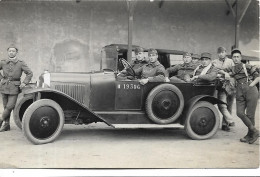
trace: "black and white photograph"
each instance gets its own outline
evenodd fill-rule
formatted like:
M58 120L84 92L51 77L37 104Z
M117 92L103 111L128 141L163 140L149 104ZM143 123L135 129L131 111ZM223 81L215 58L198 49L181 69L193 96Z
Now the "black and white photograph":
M45 170L59 169L74 170L171 170L177 169L252 170L254 175L259 168L259 83L260 79L259 18L259 0L0 0L0 141L1 145L0 156L0 170L4 177L18 169ZM234 174L244 175L243 171Z

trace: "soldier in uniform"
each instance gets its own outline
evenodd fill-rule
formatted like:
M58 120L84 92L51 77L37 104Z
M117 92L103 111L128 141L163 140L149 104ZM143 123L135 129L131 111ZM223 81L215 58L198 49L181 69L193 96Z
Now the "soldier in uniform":
M181 83L190 82L190 77L191 79L194 70L198 65L191 62L192 60L191 54L187 52L183 54L183 59L184 63L183 64L179 64L174 66L167 69L166 70L166 82L170 82L169 81L177 83ZM177 73L177 75L173 76L169 79L167 78L171 75L169 74L175 74L173 73Z
M8 52L8 59L4 59L0 61L0 70L3 70L3 76L0 72L0 91L2 95L4 110L2 114L2 118L0 120L0 126L1 124L0 132L7 131L11 130L10 129L10 116L11 112L15 106L20 88L24 87L25 85L29 83L33 75L31 69L27 66L25 62L17 58L18 49L13 45L10 45L7 50ZM20 80L22 74L23 71L26 75L26 76L22 83ZM2 123L5 122L4 124Z
M223 73L221 74L229 75L235 78L236 82L236 105L237 115L243 122L247 127L248 129L246 136L240 139L241 142L245 142L251 144L255 142L258 139L259 135L259 130L256 129L255 124L255 114L258 98L258 91L255 84L259 83L259 74L256 69L256 68L248 64L245 64L241 62L242 58L241 50L237 49L233 49L231 53L235 66L229 67L219 72Z
M196 65L196 64L199 65L200 63L199 59L200 61L200 56L198 54L194 54L193 52L192 57L192 63Z
M141 47L136 47L135 50L136 59L137 60L133 61L132 66L134 70L139 68L148 63L146 60L144 53L144 49Z
M140 47L136 47L135 50L136 59L131 63L131 65L133 69L134 70L139 68L148 63L146 60L144 53L144 48ZM127 73L127 72L125 69L121 71L118 75L118 80L122 80L129 79L131 80L134 79L133 76L129 76Z
M158 61L158 55L157 50L153 49L149 49L148 52L149 59L149 63L142 66L137 69L134 70L136 74L140 76L141 79L140 82L143 86L144 85L149 82L164 82L165 80L165 69L163 65Z
M227 131L231 130L230 129L230 126L234 126L234 124L232 114L232 106L235 98L235 94L230 92L230 93L226 91L225 87L229 86L231 85L226 83L229 82L233 85L235 84L235 81L234 80L230 80L222 79L221 81L222 85L221 83L222 86L218 88L218 92L217 97L222 101L227 103L227 105L223 104L218 104L218 107L223 116L222 126L222 130ZM222 70L226 68L234 66L234 64L233 60L227 57L226 49L223 47L219 47L217 50L218 55L218 59L213 60L213 64L218 70Z
M193 77L191 78L191 82L192 81L196 80L196 82L203 82L207 83L211 82L215 80L217 76L217 69L212 63L211 59L211 55L212 54L204 52L206 53L202 53L201 55L200 62L201 60L201 65L197 66L193 73Z

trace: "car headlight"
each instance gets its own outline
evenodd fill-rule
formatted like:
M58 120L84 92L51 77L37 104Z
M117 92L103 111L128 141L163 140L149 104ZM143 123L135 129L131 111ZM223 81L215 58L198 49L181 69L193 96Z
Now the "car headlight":
M50 74L47 69L46 71L45 69L44 73L42 73L39 77L39 82L38 87L47 88L51 87L50 86Z

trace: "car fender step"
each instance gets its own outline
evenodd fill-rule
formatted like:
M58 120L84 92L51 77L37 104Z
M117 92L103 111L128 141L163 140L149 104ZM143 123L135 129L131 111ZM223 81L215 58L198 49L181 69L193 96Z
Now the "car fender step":
M180 124L163 124L165 125L159 124L112 124L113 127L117 129L131 129L146 128L156 129L159 128L157 129L164 128L184 128L184 126Z

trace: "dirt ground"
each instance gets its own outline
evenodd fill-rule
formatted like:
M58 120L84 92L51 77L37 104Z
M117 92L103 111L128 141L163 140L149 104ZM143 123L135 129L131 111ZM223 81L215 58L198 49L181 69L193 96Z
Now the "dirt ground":
M189 139L186 135L184 129L140 129L136 130L114 129L109 127L102 123L93 124L81 126L75 125L65 125L64 129L59 137L53 143L41 145L33 145L25 138L21 130L17 128L12 119L11 126L11 131L0 133L1 148L0 155L0 168L5 169L44 168L42 169L51 168L87 169L126 168L167 168L171 169L182 168L215 168L219 169L234 168L259 168L259 140L255 143L251 145L245 143L241 143L239 139L246 134L247 129L239 118L235 117L235 127L229 132L219 130L215 136L208 140L199 141ZM258 103L256 118L257 127L259 130L259 105Z

